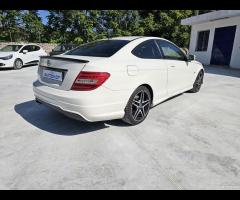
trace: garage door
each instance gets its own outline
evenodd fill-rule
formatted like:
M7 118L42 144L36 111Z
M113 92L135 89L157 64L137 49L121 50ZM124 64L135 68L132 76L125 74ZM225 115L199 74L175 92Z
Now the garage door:
M216 28L215 31L213 46L212 50L211 63L213 65L224 65L229 66L231 59L232 52L235 35L236 30L236 26L230 26L228 27Z

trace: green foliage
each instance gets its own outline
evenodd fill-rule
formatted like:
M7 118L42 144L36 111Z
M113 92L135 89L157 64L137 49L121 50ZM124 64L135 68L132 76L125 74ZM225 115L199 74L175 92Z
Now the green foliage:
M44 27L39 16L38 15L37 11L32 10L30 11L26 11L23 13L22 14L22 25L24 30L25 36L24 34L25 38L24 39L30 42L36 42L34 41L41 42L41 36L43 32L44 28Z
M21 30L18 25L19 25L19 21L20 11L14 10L0 10L0 25L1 23L0 29L1 33L0 36L0 40L16 41L21 32Z
M80 37L76 37L73 42L75 43L73 44L82 44L83 43L83 39Z
M44 29L44 25L43 25L39 16L38 15L37 11L33 10L32 11L16 10L0 10L0 29L1 33L0 36L0 40L11 41L22 41L37 42L41 42L41 35Z
M195 15L197 13L201 14L204 13L209 12L209 10L200 10L197 12L194 10L49 10L48 21L47 25L42 24L42 22L37 10L23 10L19 11L15 10L0 10L0 40L9 41L47 42L54 43L75 43L80 44L104 38L111 37L137 35L141 35L162 37L170 40L182 47L187 47L188 45L190 34L190 27L180 25L181 19Z
M181 23L181 19L183 19L191 16L195 13L194 12L189 10L154 10L152 11L140 11L140 14L143 18L142 26L145 27L144 31L145 29L144 35L154 36L161 37L168 39L172 41L178 45L182 47L184 47L188 46L188 43L190 35L190 27L188 26L182 26Z

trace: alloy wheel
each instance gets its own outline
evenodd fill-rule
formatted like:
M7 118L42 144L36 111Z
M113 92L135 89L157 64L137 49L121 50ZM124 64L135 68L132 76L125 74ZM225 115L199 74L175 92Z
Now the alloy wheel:
M151 99L148 93L145 92L147 91L142 90L136 94L133 100L132 105L132 116L135 121L142 121L147 115L149 111L150 107L150 101Z
M201 71L198 75L196 82L195 81L196 88L200 88L203 80L203 74Z
M15 65L17 69L21 69L23 65L21 60L16 60Z

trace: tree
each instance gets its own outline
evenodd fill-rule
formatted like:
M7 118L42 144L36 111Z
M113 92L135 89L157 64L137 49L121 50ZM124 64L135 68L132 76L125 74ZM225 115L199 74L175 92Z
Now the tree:
M29 42L43 42L66 43L75 43L79 44L99 39L110 37L136 35L154 36L166 38L172 41L181 47L187 47L189 42L190 32L190 26L181 26L181 19L196 15L196 10L50 10L48 17L48 24L43 26L43 24L37 10L24 10L20 11L12 10L0 10L0 28L1 32L0 39L3 40L10 41L25 40ZM199 14L210 12L210 10L198 10Z
M189 10L155 10L149 11L142 10L140 13L142 19L142 26L145 27L144 30L144 35L148 35L166 38L172 41L178 45L182 47L184 47L188 46L190 34L190 27L181 25L181 20L185 18L189 17L193 15L193 11Z
M20 16L20 11L16 10L0 10L1 29L1 34L0 38L1 40L16 41L16 39L20 32L19 26Z
M99 22L100 23L102 27L102 31L106 37L107 36L113 37L120 36L139 35L143 35L144 31L140 26L140 16L137 10L108 10L107 11L103 11L101 12L101 16Z
M42 35L44 30L44 26L42 23L41 19L38 15L38 14L37 10L30 10L28 11L23 11L21 15L22 23L21 25L24 30L25 38L26 41L33 42L41 42L41 35Z
M55 37L57 37L59 42L66 42L73 41L77 43L89 42L98 39L109 37L119 36L134 35L143 35L144 29L140 25L140 17L138 11L114 10L101 11L93 10L64 10L60 11L50 11L49 18L48 27L55 32Z

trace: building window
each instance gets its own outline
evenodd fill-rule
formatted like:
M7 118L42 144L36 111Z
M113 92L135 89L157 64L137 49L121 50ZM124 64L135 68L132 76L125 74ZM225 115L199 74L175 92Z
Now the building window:
M198 36L197 43L196 51L207 51L208 45L209 36L210 30L206 30L208 31L202 31L198 32Z

